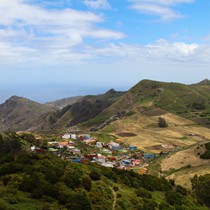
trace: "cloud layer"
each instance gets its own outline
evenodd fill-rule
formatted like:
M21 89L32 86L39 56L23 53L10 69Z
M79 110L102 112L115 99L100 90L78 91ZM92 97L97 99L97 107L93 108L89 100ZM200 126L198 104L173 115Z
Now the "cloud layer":
M91 8L96 9L110 9L111 7L107 0L84 0L84 4Z
M133 3L132 4L131 8L132 8L138 11L138 12L150 15L158 16L162 21L169 21L183 17L183 15L176 11L174 8L176 5L186 3L191 3L195 0L128 0Z
M117 62L121 63L126 62L149 62L153 61L170 62L187 62L198 63L200 62L209 63L210 51L210 46L201 44L178 42L170 42L164 39L158 39L152 43L143 45L137 44L125 44L122 40L125 36L123 33L99 26L106 20L102 14L85 11L81 11L67 7L58 9L41 7L23 0L15 0L11 1L5 0L0 0L0 61L1 65L14 65L18 64L25 65L35 65L74 64L92 62L109 62L107 63ZM191 3L193 0L140 0L132 0L133 7L142 11L159 15L163 19L170 19L177 18L178 14L172 8L178 4L185 3ZM103 0L85 0L85 3L94 8L109 8L108 2ZM63 5L68 1L56 1ZM41 2L46 5L46 1Z
M68 8L64 9L54 9L44 8L33 4L29 4L22 0L12 0L14 1L0 0L0 38L1 58L9 58L4 60L10 62L10 59L15 56L20 58L15 60L20 62L30 55L35 55L30 58L31 59L40 55L46 54L55 56L59 55L63 52L69 52L69 57L72 57L72 52L77 47L84 43L84 39L103 40L117 40L123 38L125 34L105 28L97 26L104 21L104 17L100 14L96 14L86 11L80 11Z

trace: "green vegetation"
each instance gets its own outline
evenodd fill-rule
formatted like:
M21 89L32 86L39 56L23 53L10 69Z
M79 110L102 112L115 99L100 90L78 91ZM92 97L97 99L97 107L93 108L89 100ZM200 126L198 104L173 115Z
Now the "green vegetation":
M142 210L148 209L153 210L163 209L162 207L170 209L197 209L202 208L190 194L184 189L179 186L174 186L169 182L163 178L159 178L151 175L140 175L131 171L123 171L115 169L102 167L95 164L86 165L67 162L53 155L30 153L16 145L27 145L27 139L25 135L21 136L13 134L1 134L0 138L4 146L0 153L0 209L11 210L15 210L19 209L24 210L28 209L32 210L38 209L42 210L47 209L78 210L99 209L112 210L113 202L117 210L125 209ZM15 141L15 144L6 144L6 141L12 142ZM32 137L29 135L29 141L32 141ZM7 145L9 145L9 151Z
M166 118L160 117L158 119L158 125L161 129L162 128L168 127L168 125L165 119Z
M209 208L210 206L210 187L209 189L210 183L210 174L207 174L199 177L195 176L192 180L192 184L193 190L199 202L204 204L208 206Z
M101 133L97 132L95 134L94 132L92 136L98 140L99 141L107 143L111 141L117 140L115 139L117 138L113 135L107 134L108 133L99 132Z
M210 142L205 144L206 152L205 150L204 154L200 155L200 158L205 159L210 159Z
M194 85L187 85L176 83L170 83L160 82L148 80L143 80L137 84L126 93L117 101L107 108L97 116L85 122L84 126L90 127L95 125L98 126L108 120L113 116L116 115L120 117L128 117L130 114L118 114L126 110L131 109L132 115L139 111L142 115L156 116L161 115L167 112L169 112L194 121L199 124L209 127L210 123L210 86L198 84Z
M93 119L101 113L107 108L119 99L123 94L123 92L119 92L112 90L110 90L104 94L95 96L89 95L82 98L82 99L75 103L71 105L69 105L61 109L51 113L48 115L43 123L43 128L57 129L58 128L63 127L67 127L75 125L79 123L82 123L87 121ZM106 120L102 119L101 122L102 123ZM84 126L86 126L85 123Z

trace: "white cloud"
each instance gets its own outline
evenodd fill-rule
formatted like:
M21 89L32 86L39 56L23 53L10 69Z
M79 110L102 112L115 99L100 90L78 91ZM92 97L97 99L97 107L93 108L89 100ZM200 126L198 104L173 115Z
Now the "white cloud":
M110 9L111 7L107 0L84 0L84 4L88 6L89 7L93 8L94 9Z
M176 11L174 8L177 4L190 3L194 2L194 0L128 0L133 3L132 4L131 8L137 10L138 12L150 15L158 16L163 21L169 21L183 17L183 15L177 12Z
M68 8L66 9L59 9L45 8L32 4L28 4L26 0L15 0L11 1L5 0L1 0L0 3L0 41L8 46L16 48L16 46L34 49L39 51L48 48L68 48L75 47L83 43L85 38L97 39L99 40L120 39L124 37L123 33L96 26L100 23L104 21L104 17L87 11L80 11Z
M165 64L163 63L180 64L191 64L189 65L199 64L210 63L209 56L210 58L210 45L204 45L193 43L188 44L183 42L170 42L164 39L160 39L153 43L145 45L135 45L119 44L121 45L111 44L102 48L86 48L85 52L90 55L91 59L93 58L98 59L104 60L107 62L117 62L121 63L125 62L134 63L148 63L153 62L160 63Z

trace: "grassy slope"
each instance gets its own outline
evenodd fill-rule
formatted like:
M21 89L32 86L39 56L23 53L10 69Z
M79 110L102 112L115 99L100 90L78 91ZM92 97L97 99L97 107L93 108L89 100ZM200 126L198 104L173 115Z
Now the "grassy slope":
M103 132L110 133L118 137L117 133L121 133L126 132L130 133L134 133L138 136L130 137L120 137L126 142L130 144L135 144L141 149L145 151L151 151L159 153L162 149L155 149L150 146L153 146L163 144L174 144L182 147L194 144L200 142L204 142L203 135L206 139L210 139L210 134L209 129L201 126L196 125L194 122L170 113L165 113L167 114L162 115L166 120L169 126L166 128L158 128L157 123L158 116L146 116L138 113L132 116L113 122L109 125L100 131ZM194 137L188 135L193 133L195 133L201 136Z
M148 80L143 80L133 87L116 102L112 105L106 109L100 114L86 123L87 126L98 125L118 112L123 110L130 109L147 115L150 114L149 112L159 109L159 110L170 112L172 113L194 121L197 123L208 127L210 122L210 85L204 85L200 83L196 85L186 85L178 83L170 83L160 82ZM195 105L200 103L204 105L204 109L199 109L195 108ZM158 110L156 114L158 116ZM155 115L155 113L152 114Z
M188 189L191 189L191 182L190 180L197 174L198 176L210 173L210 169L209 164L210 164L210 160L205 160L200 158L199 154L203 154L205 150L202 142L189 147L177 152L175 152L169 155L158 158L150 167L149 174L158 175L160 175L160 169L161 171L161 176L163 176L168 179L174 179L176 184L180 185Z

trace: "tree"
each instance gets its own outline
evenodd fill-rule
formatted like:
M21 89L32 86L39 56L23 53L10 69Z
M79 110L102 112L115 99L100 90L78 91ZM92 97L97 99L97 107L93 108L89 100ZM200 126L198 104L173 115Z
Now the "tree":
M91 183L91 179L87 176L84 176L82 179L83 187L84 185L85 190L90 191L91 189L91 185L92 187Z
M210 174L208 174L198 177L196 174L195 177L191 180L192 184L192 187L195 194L199 202L200 202L204 204L209 207L210 207L210 178Z
M158 119L158 125L161 129L162 128L168 127L168 125L165 119L166 118L160 117Z

